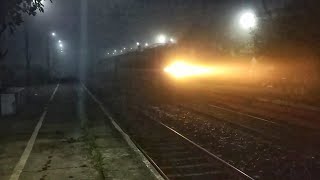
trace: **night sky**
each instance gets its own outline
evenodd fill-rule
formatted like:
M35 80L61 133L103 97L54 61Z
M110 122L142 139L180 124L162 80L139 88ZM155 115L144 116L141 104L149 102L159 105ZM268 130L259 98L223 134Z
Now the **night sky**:
M238 12L244 9L253 9L259 11L261 10L261 2L254 0L88 0L88 43L89 59L103 57L108 50L133 46L136 41L153 43L156 34L163 33L179 38L183 36L192 25L204 24L219 28L224 27L227 33ZM15 53L22 52L24 46L23 41L23 30L27 25L32 41L31 43L33 58L31 63L40 65L44 64L45 52L45 42L46 36L49 32L54 31L58 34L59 38L65 41L66 45L66 52L63 57L66 67L71 67L79 57L80 41L80 0L53 0L53 4L46 2L45 14L39 14L35 17L28 17L27 22L14 36L9 37L9 48L10 52L7 58L12 63L24 62L23 53ZM17 59L13 61L9 59ZM280 3L277 0L276 4Z

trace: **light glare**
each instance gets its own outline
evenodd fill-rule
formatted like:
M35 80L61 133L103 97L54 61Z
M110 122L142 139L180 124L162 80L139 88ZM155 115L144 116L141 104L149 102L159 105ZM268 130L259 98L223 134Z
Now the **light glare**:
M167 39L165 35L161 34L157 36L157 42L162 44L166 43Z
M165 68L164 69L165 72L177 78L180 78L193 76L197 76L211 73L213 70L212 68L201 66L189 64L182 61L177 61L170 65Z
M246 12L242 14L240 18L240 22L239 22L241 27L246 30L251 29L256 27L257 22L256 15L252 12Z

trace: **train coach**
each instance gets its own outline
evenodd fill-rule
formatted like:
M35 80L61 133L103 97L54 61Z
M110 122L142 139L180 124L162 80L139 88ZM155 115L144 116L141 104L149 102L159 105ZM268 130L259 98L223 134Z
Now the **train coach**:
M158 89L164 87L164 85L168 81L164 79L167 78L163 69L166 63L166 57L169 50L173 48L172 46L157 46L159 47L149 48L143 49L129 52L115 56L112 56L101 60L96 63L94 73L95 71L95 77L98 77L100 82L110 82L114 85L127 90L134 89L134 90L155 88Z
M253 67L249 59L242 59L238 57L235 59L228 58L222 59L213 62L212 58L208 58L211 64L194 57L186 52L191 52L185 49L182 54L186 54L181 58L173 57L172 54L179 54L175 45L165 45L156 47L138 50L114 56L101 60L96 64L95 73L99 73L94 77L99 77L101 82L112 82L123 89L127 89L142 90L151 89L151 92L169 90L174 90L179 93L186 91L186 89L203 88L211 88L211 85L222 84L230 84L234 86L247 85L252 85L259 86L263 88L276 88L287 93L295 93L305 94L307 89L315 85L315 80L311 81L309 76L313 77L311 69L304 70L301 65L297 66L288 66L288 63L273 65L270 66L270 60L264 60L258 59L257 65ZM305 76L296 76L298 72L304 71ZM199 61L192 61L192 59L196 59Z

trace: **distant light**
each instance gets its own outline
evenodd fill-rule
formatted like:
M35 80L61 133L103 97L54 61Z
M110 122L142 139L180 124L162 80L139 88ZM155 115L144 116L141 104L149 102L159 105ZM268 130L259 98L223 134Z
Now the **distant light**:
M62 41L60 40L57 42L62 43Z
M150 45L147 43L145 43L145 46L148 47Z
M57 35L55 34L57 33L53 32L50 34L54 37Z
M123 49L124 50L126 50L125 46Z
M134 48L129 48L132 50Z
M114 55L116 53L111 53Z
M136 45L139 46L140 44L141 43L137 42Z
M121 50L120 52L122 53L124 51Z
M170 42L173 43L177 42L176 41L174 38L170 38Z
M59 47L63 48L63 44L59 44Z
M46 9L48 5L49 2L50 4L50 2L43 0L41 0L42 5L43 4Z
M157 43L161 43L162 44L166 43L167 39L167 37L165 35L161 34L159 35L158 35L156 39L157 41Z
M256 27L257 23L257 18L255 14L251 11L249 11L244 13L240 16L240 20L239 22L241 27L246 30L251 29Z
M117 51L118 50L114 50L115 54Z
M106 53L109 55L111 53Z

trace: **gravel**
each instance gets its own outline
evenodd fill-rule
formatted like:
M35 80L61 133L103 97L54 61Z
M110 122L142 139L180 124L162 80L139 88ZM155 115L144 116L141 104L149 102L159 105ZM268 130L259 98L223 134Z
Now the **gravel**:
M319 164L320 160L319 154L302 154L297 150L288 148L284 145L280 145L269 140L266 140L253 134L249 134L233 127L226 123L205 117L203 117L185 110L176 106L168 105L164 105L157 107L146 106L142 108L149 116L161 121L175 129L179 132L198 143L202 146L208 149L215 154L221 157L250 175L258 179L319 179L320 175L319 172L320 168Z
M162 122L166 124L185 136L194 141L211 152L219 156L256 179L290 179L294 180L311 179L320 179L320 157L319 153L309 152L311 153L301 153L298 149L288 148L286 145L277 143L259 136L241 130L231 126L227 123L193 113L175 105L161 104L156 104L146 103L143 98L134 97L133 99L121 97L113 95L112 97L105 92L100 94L110 106L113 112L120 114L134 120L136 118L131 114L123 114L125 106L139 106L149 117Z

